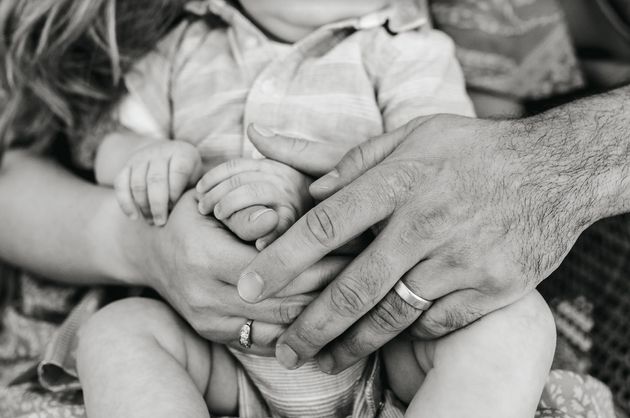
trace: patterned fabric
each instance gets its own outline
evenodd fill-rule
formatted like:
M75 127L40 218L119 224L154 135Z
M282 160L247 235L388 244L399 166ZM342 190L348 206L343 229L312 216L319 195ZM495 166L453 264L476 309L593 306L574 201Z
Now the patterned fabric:
M464 70L469 86L495 94L508 96L518 99L537 99L574 90L583 86L583 80L568 32L562 11L555 0L433 0L431 9L437 27L451 36L457 44L457 56Z
M457 45L457 55L460 59L469 85L501 94L515 95L520 98L559 93L580 86L581 78L576 68L572 47L566 40L565 25L552 0L432 0L434 24L454 38ZM40 363L49 344L60 330L60 325L86 291L81 288L54 284L26 273L10 281L15 283L8 308L1 312L0 345L0 417L7 418L76 418L85 417L80 392L70 391L72 386L54 385L56 375L64 373L63 369L52 366L46 375L37 374L36 366ZM92 134L91 147L73 149L74 156L84 156L75 160L77 166L92 167L94 151L101 136ZM539 410L538 417L571 417L560 410L552 410L550 403L547 408ZM591 390L575 379L571 379L575 391ZM508 28L520 28L521 33L512 36L508 30L496 31L493 27ZM534 17L553 16L557 20L544 22ZM403 29L405 21L401 19L393 29ZM9 281L0 270L0 281L3 285ZM8 384L20 375L22 383ZM529 20L539 22L539 26L523 23ZM385 391L385 397L393 399L391 392ZM54 387L63 392L55 392L45 389ZM64 362L73 362L70 356Z

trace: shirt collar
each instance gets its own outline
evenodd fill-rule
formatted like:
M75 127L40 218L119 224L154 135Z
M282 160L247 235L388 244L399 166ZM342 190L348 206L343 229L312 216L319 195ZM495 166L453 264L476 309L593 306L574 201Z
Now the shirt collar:
M427 0L393 0L392 5L385 9L356 18L352 18L329 24L324 27L331 29L353 28L358 30L371 28L386 25L391 32L396 33L419 29L429 24L429 16ZM228 0L192 0L186 3L186 11L199 16L203 16L209 13L215 14L223 19L229 24L236 24L235 20L242 16Z

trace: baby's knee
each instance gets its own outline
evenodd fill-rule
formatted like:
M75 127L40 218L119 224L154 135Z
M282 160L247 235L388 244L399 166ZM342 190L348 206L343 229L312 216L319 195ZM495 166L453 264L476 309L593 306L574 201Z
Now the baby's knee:
M160 301L143 298L127 298L112 303L99 310L80 327L78 334L77 356L101 356L103 351L112 352L120 352L132 347L139 341L153 339L160 341L171 341L170 346L175 347L181 344L177 341L177 330L181 325L175 313L166 305Z
M515 331L528 338L532 345L536 345L542 350L553 353L555 349L556 337L556 331L554 318L549 307L541 295L537 291L533 291L508 308L513 310L509 316L505 318L513 327L516 325Z

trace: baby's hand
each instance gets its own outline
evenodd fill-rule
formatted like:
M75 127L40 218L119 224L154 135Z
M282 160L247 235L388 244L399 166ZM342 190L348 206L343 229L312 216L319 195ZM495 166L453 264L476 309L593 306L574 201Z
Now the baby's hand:
M124 213L133 219L137 218L138 208L147 222L160 226L165 225L169 209L169 203L173 206L189 185L194 184L202 174L202 164L200 155L196 147L186 142L174 140L153 142L141 148L133 154L114 182L114 186L119 203Z
M214 168L204 175L198 183L196 188L199 195L199 211L205 215L213 212L215 217L219 220L225 220L237 212L252 206L265 206L277 212L278 222L276 228L265 236L257 237L256 247L261 250L285 231L312 206L312 199L308 191L311 179L298 171L282 163L267 159L238 159L228 161ZM232 231L242 237L244 231ZM247 225L239 225L232 228L247 228Z

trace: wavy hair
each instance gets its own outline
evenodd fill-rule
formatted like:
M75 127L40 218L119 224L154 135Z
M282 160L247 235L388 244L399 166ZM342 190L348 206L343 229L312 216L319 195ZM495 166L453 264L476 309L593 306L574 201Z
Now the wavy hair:
M124 91L121 76L135 60L153 48L157 42L172 26L181 15L185 0L1 0L0 8L0 159L4 150L10 146L31 146L42 149L60 134L71 140L79 140L117 100Z

